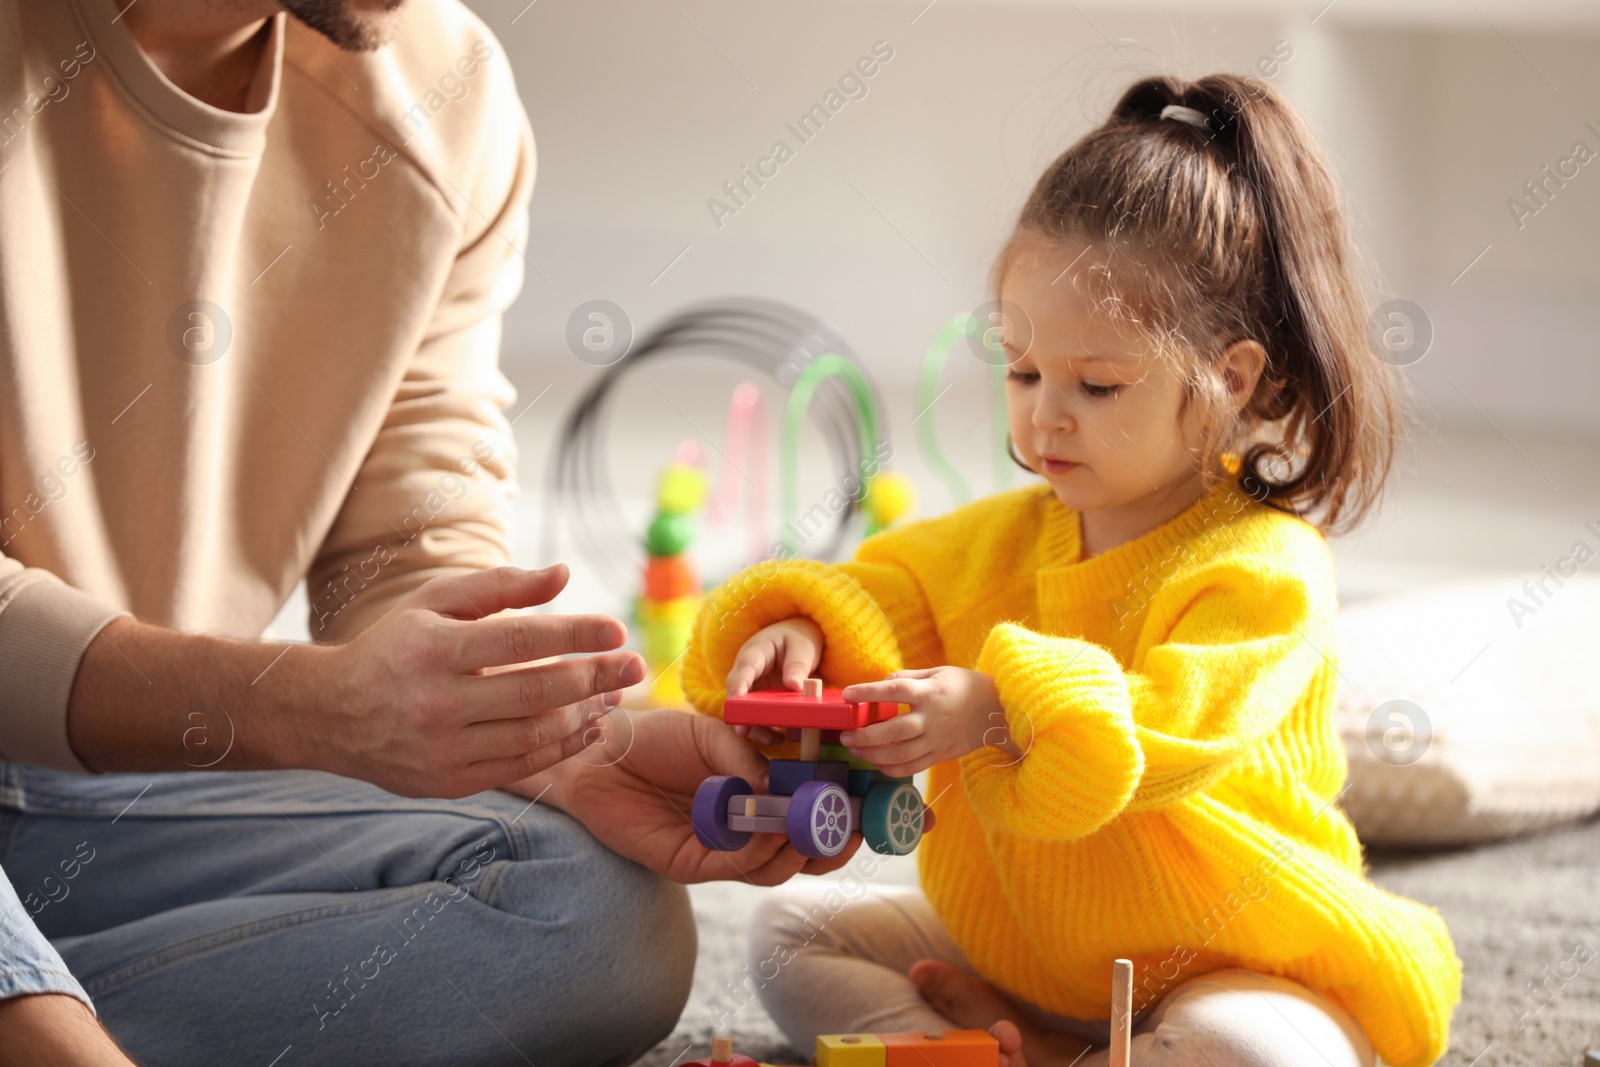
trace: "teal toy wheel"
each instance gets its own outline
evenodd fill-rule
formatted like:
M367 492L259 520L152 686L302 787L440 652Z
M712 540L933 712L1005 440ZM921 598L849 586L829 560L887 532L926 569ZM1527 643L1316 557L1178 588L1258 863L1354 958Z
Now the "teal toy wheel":
M924 832L925 807L917 789L909 782L875 784L867 793L862 806L862 828L866 842L873 851L886 855L906 855L916 848Z

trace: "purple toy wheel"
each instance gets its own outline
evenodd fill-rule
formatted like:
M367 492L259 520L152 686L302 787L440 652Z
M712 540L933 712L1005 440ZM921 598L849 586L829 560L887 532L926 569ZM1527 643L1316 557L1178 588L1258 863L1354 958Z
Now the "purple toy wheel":
M737 851L753 838L750 832L732 830L728 824L728 803L734 797L753 794L753 790L746 780L733 776L713 776L704 780L697 790L692 805L692 824L697 837L706 848L716 851Z
M845 789L835 782L812 781L802 783L793 794L787 814L787 823L790 840L802 855L815 858L824 858L838 855L845 847L854 826L849 797Z

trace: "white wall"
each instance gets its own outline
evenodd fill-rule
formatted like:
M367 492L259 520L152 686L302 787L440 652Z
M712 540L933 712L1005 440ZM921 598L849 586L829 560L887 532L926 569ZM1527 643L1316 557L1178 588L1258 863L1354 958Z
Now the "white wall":
M559 409L594 372L568 355L562 333L577 303L602 296L625 307L640 331L684 302L726 293L756 293L784 299L821 315L842 330L889 393L906 396L926 340L948 317L981 301L988 262L1033 179L1052 155L1095 122L1137 72L1244 70L1282 39L1296 50L1277 81L1324 135L1348 188L1358 226L1393 292L1419 302L1435 321L1436 347L1407 374L1422 401L1444 421L1491 423L1512 436L1600 429L1600 256L1600 162L1588 166L1519 232L1504 202L1581 138L1600 152L1600 139L1582 123L1600 119L1600 4L1345 0L1309 2L1099 6L966 0L743 3L726 0L469 0L499 36L512 59L541 149L526 293L510 318L506 366L527 393L557 382L545 404ZM895 48L862 100L853 102L719 230L705 202L780 137L798 146L783 124L808 108L878 39ZM952 425L983 422L983 397L975 390L947 416ZM908 442L909 400L890 414ZM1453 283L1485 245L1491 250Z

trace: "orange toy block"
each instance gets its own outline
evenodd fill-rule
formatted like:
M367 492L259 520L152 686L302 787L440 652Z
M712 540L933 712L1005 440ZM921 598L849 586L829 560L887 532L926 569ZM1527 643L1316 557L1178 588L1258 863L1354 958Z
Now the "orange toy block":
M942 1032L880 1033L876 1035L885 1046L885 1067L996 1067L999 1053L998 1042L991 1034L981 1030L951 1030Z
M662 601L674 599L699 592L699 580L688 557L684 555L666 557L650 557L645 568L645 595L648 599Z

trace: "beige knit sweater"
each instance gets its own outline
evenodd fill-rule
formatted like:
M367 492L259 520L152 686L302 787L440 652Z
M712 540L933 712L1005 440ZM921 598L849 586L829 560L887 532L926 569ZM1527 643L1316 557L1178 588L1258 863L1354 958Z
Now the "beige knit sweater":
M66 740L66 706L81 654L102 625L121 612L186 631L257 637L302 577L309 578L312 635L321 641L348 638L430 576L504 563L514 450L505 415L514 393L497 367L501 314L519 289L535 159L532 137L498 41L455 0L410 0L396 39L376 53L350 54L282 13L273 18L246 114L217 110L177 90L143 54L110 0L0 0L0 756L56 767L82 768Z

